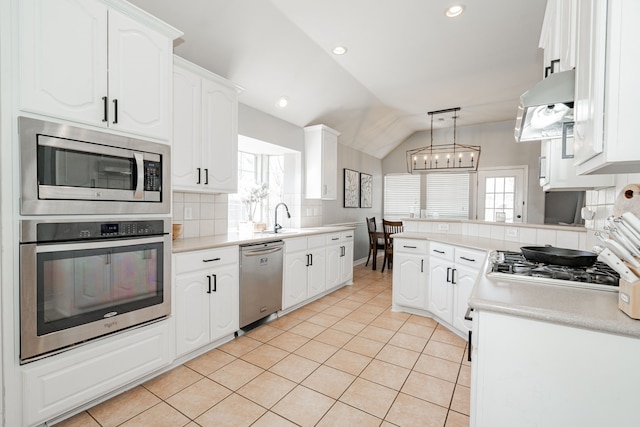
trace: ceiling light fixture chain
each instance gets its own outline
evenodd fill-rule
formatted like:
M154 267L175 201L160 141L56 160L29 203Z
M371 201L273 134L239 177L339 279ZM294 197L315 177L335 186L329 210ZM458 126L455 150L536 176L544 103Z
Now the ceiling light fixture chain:
M409 173L452 172L456 172L467 171L472 172L477 171L480 154L480 146L461 144L457 143L457 112L462 108L456 107L448 109L428 112L431 117L430 142L430 146L407 151L407 169ZM450 113L453 112L453 144L442 144L434 145L433 125L434 115L439 114Z

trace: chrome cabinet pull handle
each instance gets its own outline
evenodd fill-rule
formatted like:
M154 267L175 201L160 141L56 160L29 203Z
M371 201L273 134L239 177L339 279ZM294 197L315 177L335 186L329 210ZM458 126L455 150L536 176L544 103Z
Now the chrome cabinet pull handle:
M219 261L222 259L219 257L215 257L217 258L207 259L203 259L203 262L207 263L210 262Z
M108 122L108 98L107 96L103 96L102 98L103 102L103 108L104 112L103 113L103 117L102 122Z
M118 100L116 99L113 100L114 108L114 117L113 124L117 124L118 122Z

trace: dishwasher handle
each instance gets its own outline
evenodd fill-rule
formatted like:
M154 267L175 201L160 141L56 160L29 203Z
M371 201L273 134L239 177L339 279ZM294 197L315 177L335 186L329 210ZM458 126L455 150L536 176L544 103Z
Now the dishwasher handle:
M259 256L273 253L277 252L282 251L282 247L275 247L277 248L272 248L257 250L255 250L247 252L243 252L243 255L248 257Z

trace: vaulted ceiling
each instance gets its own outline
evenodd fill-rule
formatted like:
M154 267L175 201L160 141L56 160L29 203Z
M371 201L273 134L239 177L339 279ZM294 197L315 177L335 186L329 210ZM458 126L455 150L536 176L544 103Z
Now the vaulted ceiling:
M185 35L175 43L175 53L244 87L240 102L299 126L325 124L341 132L339 142L381 159L414 132L430 128L429 111L460 107L458 126L514 119L520 95L542 78L542 51L537 47L546 0L461 0L466 6L463 15L448 19L444 13L454 0L130 0L136 5L183 31ZM336 56L331 52L337 44L348 48L346 55ZM284 96L290 101L286 108L276 107L278 99Z

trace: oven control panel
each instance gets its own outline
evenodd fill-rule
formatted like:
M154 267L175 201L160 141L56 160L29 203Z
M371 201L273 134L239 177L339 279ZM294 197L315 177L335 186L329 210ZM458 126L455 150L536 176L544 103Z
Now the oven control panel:
M88 222L69 222L53 223L43 222L37 224L37 242L45 242L68 241L91 239L125 238L149 236L168 234L164 231L165 225L165 221L161 219L157 220L135 221L118 221L100 222L96 221Z

